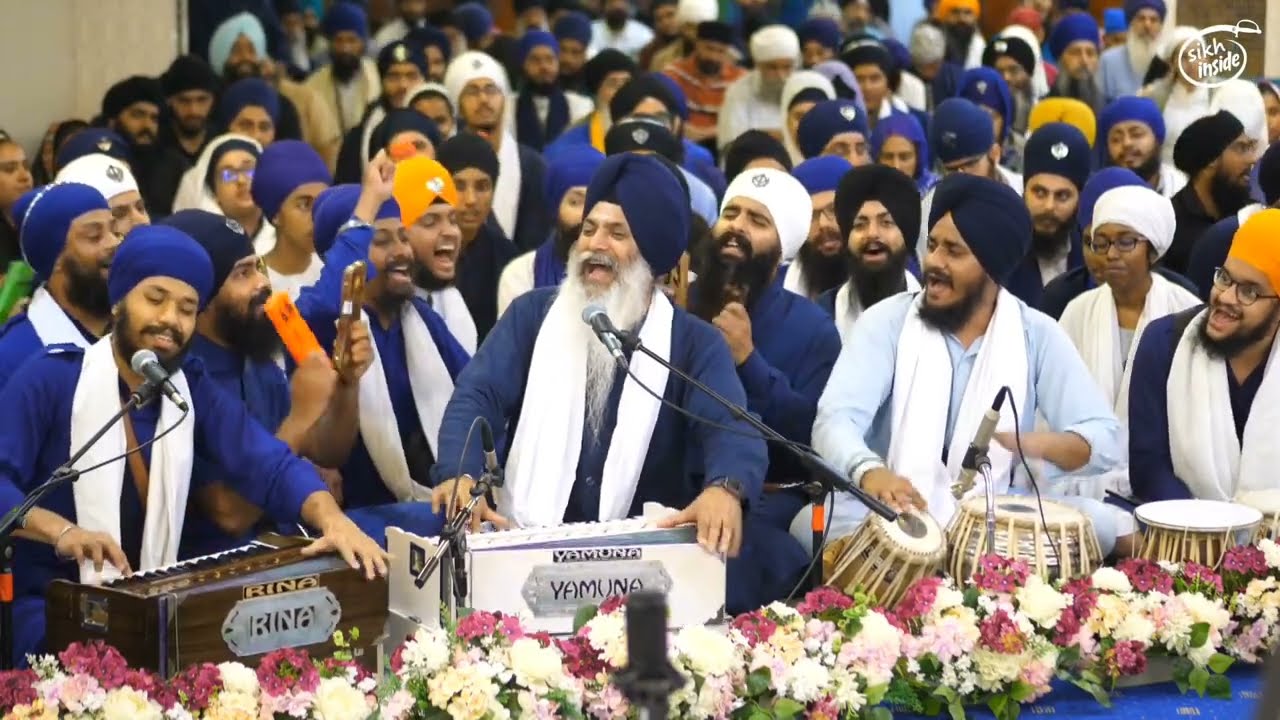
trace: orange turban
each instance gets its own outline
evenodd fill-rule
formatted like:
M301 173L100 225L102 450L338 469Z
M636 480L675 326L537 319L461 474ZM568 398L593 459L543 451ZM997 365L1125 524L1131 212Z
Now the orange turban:
M1255 214L1242 224L1235 234L1228 254L1228 258L1234 258L1246 263L1266 276L1271 286L1271 294L1280 293L1280 209L1266 209Z
M980 16L980 4L979 0L939 0L935 8L934 17L937 20L944 21L948 20L953 10L958 9L968 9L976 16Z
M451 175L437 160L416 156L397 163L393 183L393 196L400 208L402 221L406 226L414 223L424 215L429 207L439 198L452 206L457 206L457 191Z
M1094 146L1097 131L1095 115L1090 107L1082 101L1072 98L1045 98L1032 107L1028 120L1028 135L1040 127L1051 122L1062 122L1073 126L1080 130L1088 141L1090 148Z

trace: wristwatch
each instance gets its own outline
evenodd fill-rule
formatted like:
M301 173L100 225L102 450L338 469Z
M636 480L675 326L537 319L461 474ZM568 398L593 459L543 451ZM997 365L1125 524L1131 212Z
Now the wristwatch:
M735 497L742 505L746 506L748 502L745 493L745 489L742 482L736 479L723 477L713 480L707 484L707 488L714 487L718 487L724 489Z

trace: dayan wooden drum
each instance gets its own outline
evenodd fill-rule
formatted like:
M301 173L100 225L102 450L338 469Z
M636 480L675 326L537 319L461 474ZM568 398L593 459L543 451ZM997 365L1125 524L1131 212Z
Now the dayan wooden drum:
M938 522L926 513L914 511L901 514L896 522L891 523L872 513L853 533L828 544L823 553L823 575L826 584L852 594L856 591L863 591L877 603L886 607L896 604L910 586L918 580L934 574L942 568L946 554L944 537Z
M1023 560L1044 579L1070 578L1088 574L1101 564L1102 554L1096 533L1088 517L1071 506L1043 499L1043 521L1034 496L1002 496L996 498L995 554L1003 557ZM986 498L981 495L964 501L947 530L950 558L947 569L959 583L971 577L977 568L979 558L991 552L987 547Z
M1181 562L1195 562L1216 569L1227 549L1250 540L1263 519L1262 511L1244 504L1206 500L1182 499L1147 503L1136 508L1135 517L1145 526L1141 557L1158 561Z
M1255 541L1264 538L1280 541L1280 489L1270 489L1243 493L1237 496L1235 501L1258 510L1263 514L1263 520L1257 530L1253 539Z

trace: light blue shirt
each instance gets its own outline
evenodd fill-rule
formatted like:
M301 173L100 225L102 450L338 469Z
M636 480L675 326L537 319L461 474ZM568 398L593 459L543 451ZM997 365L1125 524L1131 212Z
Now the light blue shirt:
M718 202L714 193L706 183L688 170L683 167L678 166L688 185L692 211L706 221L709 227L714 225L719 216Z
M877 303L858 318L840 354L824 392L819 401L813 434L814 449L835 466L850 474L862 462L884 459L889 450L892 428L892 397L898 340L916 293L903 293ZM1038 411L1052 430L1074 432L1090 443L1091 453L1088 465L1076 472L1101 472L1117 465L1122 459L1120 423L1066 334L1054 320L1019 301L1028 355L1027 396L1016 399L1021 432L1033 431ZM980 337L966 350L952 334L944 337L953 373L946 430L951 437L969 378L984 340ZM957 451L963 452L970 439L963 438Z
M1134 71L1125 45L1118 45L1106 50L1101 54L1099 67L1100 81L1105 103L1110 103L1120 97L1128 95L1136 95L1141 88L1143 78ZM1105 144L1105 137L1098 140Z

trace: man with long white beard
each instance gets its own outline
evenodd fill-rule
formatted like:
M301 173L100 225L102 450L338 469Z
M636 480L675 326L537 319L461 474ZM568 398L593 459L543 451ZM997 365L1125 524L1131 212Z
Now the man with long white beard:
M672 270L685 248L691 211L673 165L656 157L626 153L606 158L588 186L582 233L570 257L567 276L559 289L541 287L515 299L459 379L442 421L440 459L433 472L433 504L454 513L466 501L483 464L480 443L465 440L476 416L506 435L506 485L497 492L497 509L483 505L475 520L527 527L553 526L568 522L611 521L638 515L646 501L680 509L661 524L697 523L699 542L709 551L738 555L741 545L765 541L757 532L744 535L744 505L760 502L767 449L743 421L654 362L634 352L629 360L638 381L625 375L580 316L586 307L599 304L622 331L637 333L643 344L738 405L748 402L728 347L715 329L676 306L655 285L655 278ZM729 607L747 607L757 600L752 575L761 571L745 557L730 561ZM689 414L710 421L695 423L643 391L640 382Z
M1102 52L1099 63L1099 77L1104 100L1109 103L1128 95L1136 95L1142 87L1161 36L1167 12L1164 0L1126 0L1123 9L1127 31L1124 44L1112 47Z
M1147 97L1125 96L1115 100L1106 106L1098 117L1098 138L1106 154L1107 164L1129 168L1164 197L1171 198L1187 184L1187 177L1170 162L1164 162L1161 150L1165 137L1165 124L1159 108L1154 101Z
M1130 434L1130 477L1134 493L1145 501L1192 498L1230 501L1243 492L1275 488L1275 470L1280 460L1280 445L1274 440L1280 406L1280 371L1273 366L1280 344L1275 341L1280 322L1280 257L1275 240L1280 231L1280 210L1268 209L1251 216L1237 231L1223 266L1217 269L1209 305L1152 321L1143 335L1134 358L1129 400Z
M815 449L869 493L900 510L924 508L945 527L958 508L950 486L959 474L964 450L993 399L1007 388L1010 401L1004 404L990 453L997 493L1029 493L1028 478L1020 472L1010 485L1011 470L1020 470L1015 448L1029 461L1042 460L1047 470L1100 472L1114 466L1120 454L1117 420L1064 333L1052 320L1024 304L1002 286L1028 252L1033 225L1026 207L1013 189L985 178L956 174L939 183L929 218L929 246L923 261L925 290L888 298L865 311L854 326L819 403L813 434ZM1114 542L1114 516L1096 500L1056 497L1090 514L1105 554ZM835 538L850 533L865 516L867 510L847 495L836 502L829 529ZM1045 418L1050 431L1035 431L1038 414ZM1012 407L1016 403L1020 425L1015 428ZM984 493L980 483L969 495Z
M907 239L914 237L920 224L921 201L915 182L896 169L882 165L870 165L850 171L840 181L834 197L834 217L841 242L841 258L846 264L847 281L821 295L816 302L833 318L842 340L847 340L857 320L866 309L889 297L905 291L920 290L919 280L908 270L911 255Z
M1078 99L1090 107L1095 114L1099 113L1108 100L1102 88L1098 70L1099 62L1099 28L1092 15L1085 13L1071 13L1059 19L1050 34L1048 45L1058 63L1059 73L1050 92L1051 96Z
M717 145L722 151L741 134L752 129L764 131L780 139L782 135L783 121L781 106L782 91L787 79L800 64L800 47L798 37L791 28L781 25L769 25L756 31L750 38L749 47L754 68L727 88L717 119Z
M829 155L809 159L797 166L792 173L809 194L812 212L808 235L796 254L795 260L787 267L783 288L815 301L822 294L843 284L848 276L848 265L846 261L845 243L837 226L834 205L836 190L842 177L853 168L845 158Z

